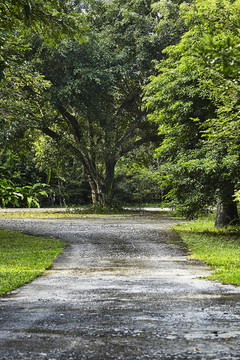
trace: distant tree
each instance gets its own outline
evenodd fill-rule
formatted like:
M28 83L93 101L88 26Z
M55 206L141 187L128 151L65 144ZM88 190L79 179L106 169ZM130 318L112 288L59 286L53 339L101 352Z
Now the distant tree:
M154 152L155 146L147 144L140 148L136 149L122 158L117 164L116 169L116 177L115 188L116 186L115 198L122 200L126 204L136 204L140 205L148 203L156 203L160 204L162 201L162 195L161 179L158 159L154 158Z
M51 189L49 199L48 197L49 204L54 205L66 206L84 204L90 201L90 190L86 178L85 178L82 164L72 152L67 149L63 152L56 142L48 137L41 134L39 136L36 140L33 146L34 158L36 169L45 175L45 181L50 185Z
M92 32L85 44L79 45L72 41L64 42L55 50L41 50L39 56L43 61L39 69L53 85L50 89L49 96L50 102L58 112L59 116L49 122L45 115L41 130L54 139L72 149L82 162L92 191L92 201L102 204L111 203L115 168L116 164L120 158L143 144L153 142L158 143L162 140L156 133L156 125L148 121L147 114L142 102L142 86L148 82L149 75L155 73L152 60L162 58L162 51L167 44L174 43L184 29L180 20L173 39L169 34L166 27L156 30L155 26L159 16L157 4L152 11L153 1L134 1L117 0L109 2L101 1L91 2L91 9L88 13L87 19L90 24ZM179 19L178 6L174 13L175 19Z

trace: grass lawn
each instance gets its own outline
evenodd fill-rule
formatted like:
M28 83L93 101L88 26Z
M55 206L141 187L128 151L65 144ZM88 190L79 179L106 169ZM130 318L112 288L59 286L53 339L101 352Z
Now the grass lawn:
M183 240L188 246L191 258L203 260L215 270L212 275L207 278L213 279L225 284L231 284L240 286L240 232L233 228L228 230L224 229L214 228L214 222L209 220L199 220L175 225L174 228Z
M56 239L28 235L23 233L23 232L0 229L0 295L10 291L32 280L43 273L45 269L50 267L54 259L62 250L66 244Z

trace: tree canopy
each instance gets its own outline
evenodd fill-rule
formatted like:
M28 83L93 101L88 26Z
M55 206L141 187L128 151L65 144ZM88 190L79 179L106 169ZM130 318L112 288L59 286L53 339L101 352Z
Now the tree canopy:
M7 50L5 47L6 40L9 35L16 35L17 38L22 35L28 32L42 34L45 40L49 45L66 36L78 39L82 41L87 30L87 26L84 15L80 10L80 5L76 6L72 1L50 0L45 1L43 0L21 0L17 1L13 0L6 0L0 4L0 76L2 77L5 69L11 59Z
M183 16L189 29L178 44L166 48L167 59L157 63L158 75L151 78L151 82L147 88L147 98L148 108L152 110L151 119L159 124L159 133L164 136L164 140L158 151L159 156L166 162L163 168L166 185L172 189L169 194L174 202L178 204L179 208L189 216L193 216L200 210L218 202L225 215L221 221L226 224L237 219L236 205L233 201L234 190L239 180L239 153L238 136L235 131L239 124L239 88L238 77L239 41L237 37L239 33L239 1L213 1L198 0L194 6L183 4L181 8Z

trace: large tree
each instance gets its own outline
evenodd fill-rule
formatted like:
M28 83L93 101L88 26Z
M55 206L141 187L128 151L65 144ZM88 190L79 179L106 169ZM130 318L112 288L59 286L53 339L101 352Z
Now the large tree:
M117 161L126 154L145 143L153 141L158 144L162 137L157 135L155 124L148 121L147 112L142 102L143 93L142 88L148 81L149 76L155 72L152 60L162 58L162 51L167 45L175 43L184 30L184 24L179 14L179 1L168 2L163 4L150 1L134 1L116 0L111 2L101 1L91 2L91 8L88 13L87 19L90 24L92 31L86 43L79 45L73 41L63 42L57 49L50 51L44 50L39 52L39 57L43 59L39 69L53 85L49 93L49 101L56 110L59 116L49 121L44 114L41 130L57 141L72 148L82 163L92 191L92 201L104 204L111 202L115 168ZM155 28L160 16L162 24ZM168 18L165 13L169 14Z
M216 226L222 226L235 222L238 217L236 204L233 200L234 191L239 180L239 157L240 153L238 132L235 132L239 125L239 72L238 68L239 60L239 16L240 12L239 1L214 1L199 0L192 5L182 5L182 12L189 29L182 38L179 44L166 49L168 58L158 64L159 75L153 78L147 90L147 99L149 107L153 111L152 119L159 124L159 133L165 138L158 152L159 156L167 163L163 168L165 181L168 187L172 187L170 194L175 204L189 216L194 216L199 210L218 203L218 209L216 219Z
M85 3L86 14L91 30L84 44L66 38L54 48L45 47L38 35L31 38L31 50L26 51L27 64L31 69L26 83L23 70L20 75L21 85L16 88L17 81L10 81L13 74L9 74L9 85L2 91L6 93L10 87L12 95L17 90L20 105L17 110L22 106L22 112L18 111L18 118L14 117L14 104L10 113L5 112L3 119L5 121L6 129L13 138L19 132L39 131L55 141L64 152L66 148L82 163L92 191L92 202L104 204L111 202L115 168L117 161L132 150L152 141L158 144L161 139L157 134L157 126L148 120L146 109L142 102L142 86L148 82L149 75L156 73L151 60L162 58L162 51L166 45L176 42L184 28L178 12L178 1L168 2L164 4L155 4L155 11L151 10L153 1L134 1L116 0L111 2L105 1L91 1L91 6ZM171 22L163 16L162 24L157 31L155 26L158 21L160 9L164 13L171 12ZM37 90L36 81L40 85ZM45 78L38 75L43 74Z
M52 85L43 97L42 90L36 92L34 76L29 84L21 89L25 95L25 101L30 101L31 107L27 117L20 116L16 121L18 125L16 129L34 129L40 131L54 140L63 148L68 148L78 159L82 163L92 191L92 200L97 203L106 204L111 201L115 166L117 161L125 154L144 143L158 140L156 133L156 126L150 124L146 117L146 112L142 104L142 87L153 70L151 59L160 58L162 48L158 37L153 41L150 35L154 28L155 15L151 13L151 1L145 2L139 1L129 2L128 1L93 2L88 11L88 20L91 24L91 32L86 42L82 44L76 41L67 39L59 44L57 48L48 48L41 44L41 40L36 36L32 41L32 49L27 55L29 60L45 77Z
M152 70L151 60L162 55L158 40L153 43L149 35L153 29L154 17L151 13L151 1L143 3L139 1L130 2L120 1L112 2L98 2L94 5L89 13L92 31L86 43L80 45L74 41L63 42L57 49L49 51L45 49L40 55L43 59L40 70L52 84L49 94L50 103L56 108L57 118L49 120L43 113L43 120L41 124L41 131L63 144L71 148L82 163L92 191L92 199L94 203L106 204L111 202L115 166L118 160L128 152L144 143L158 139L155 126L151 126L146 117L146 112L142 104L142 87Z

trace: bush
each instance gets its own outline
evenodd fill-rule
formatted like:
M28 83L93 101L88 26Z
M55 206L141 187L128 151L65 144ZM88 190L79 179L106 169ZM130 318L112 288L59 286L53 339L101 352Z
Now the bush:
M41 183L32 184L21 187L16 185L10 180L4 179L0 179L0 196L1 206L5 208L6 207L29 207L27 208L36 207L40 208L40 200L42 196L48 196L48 195L45 189L48 185Z

